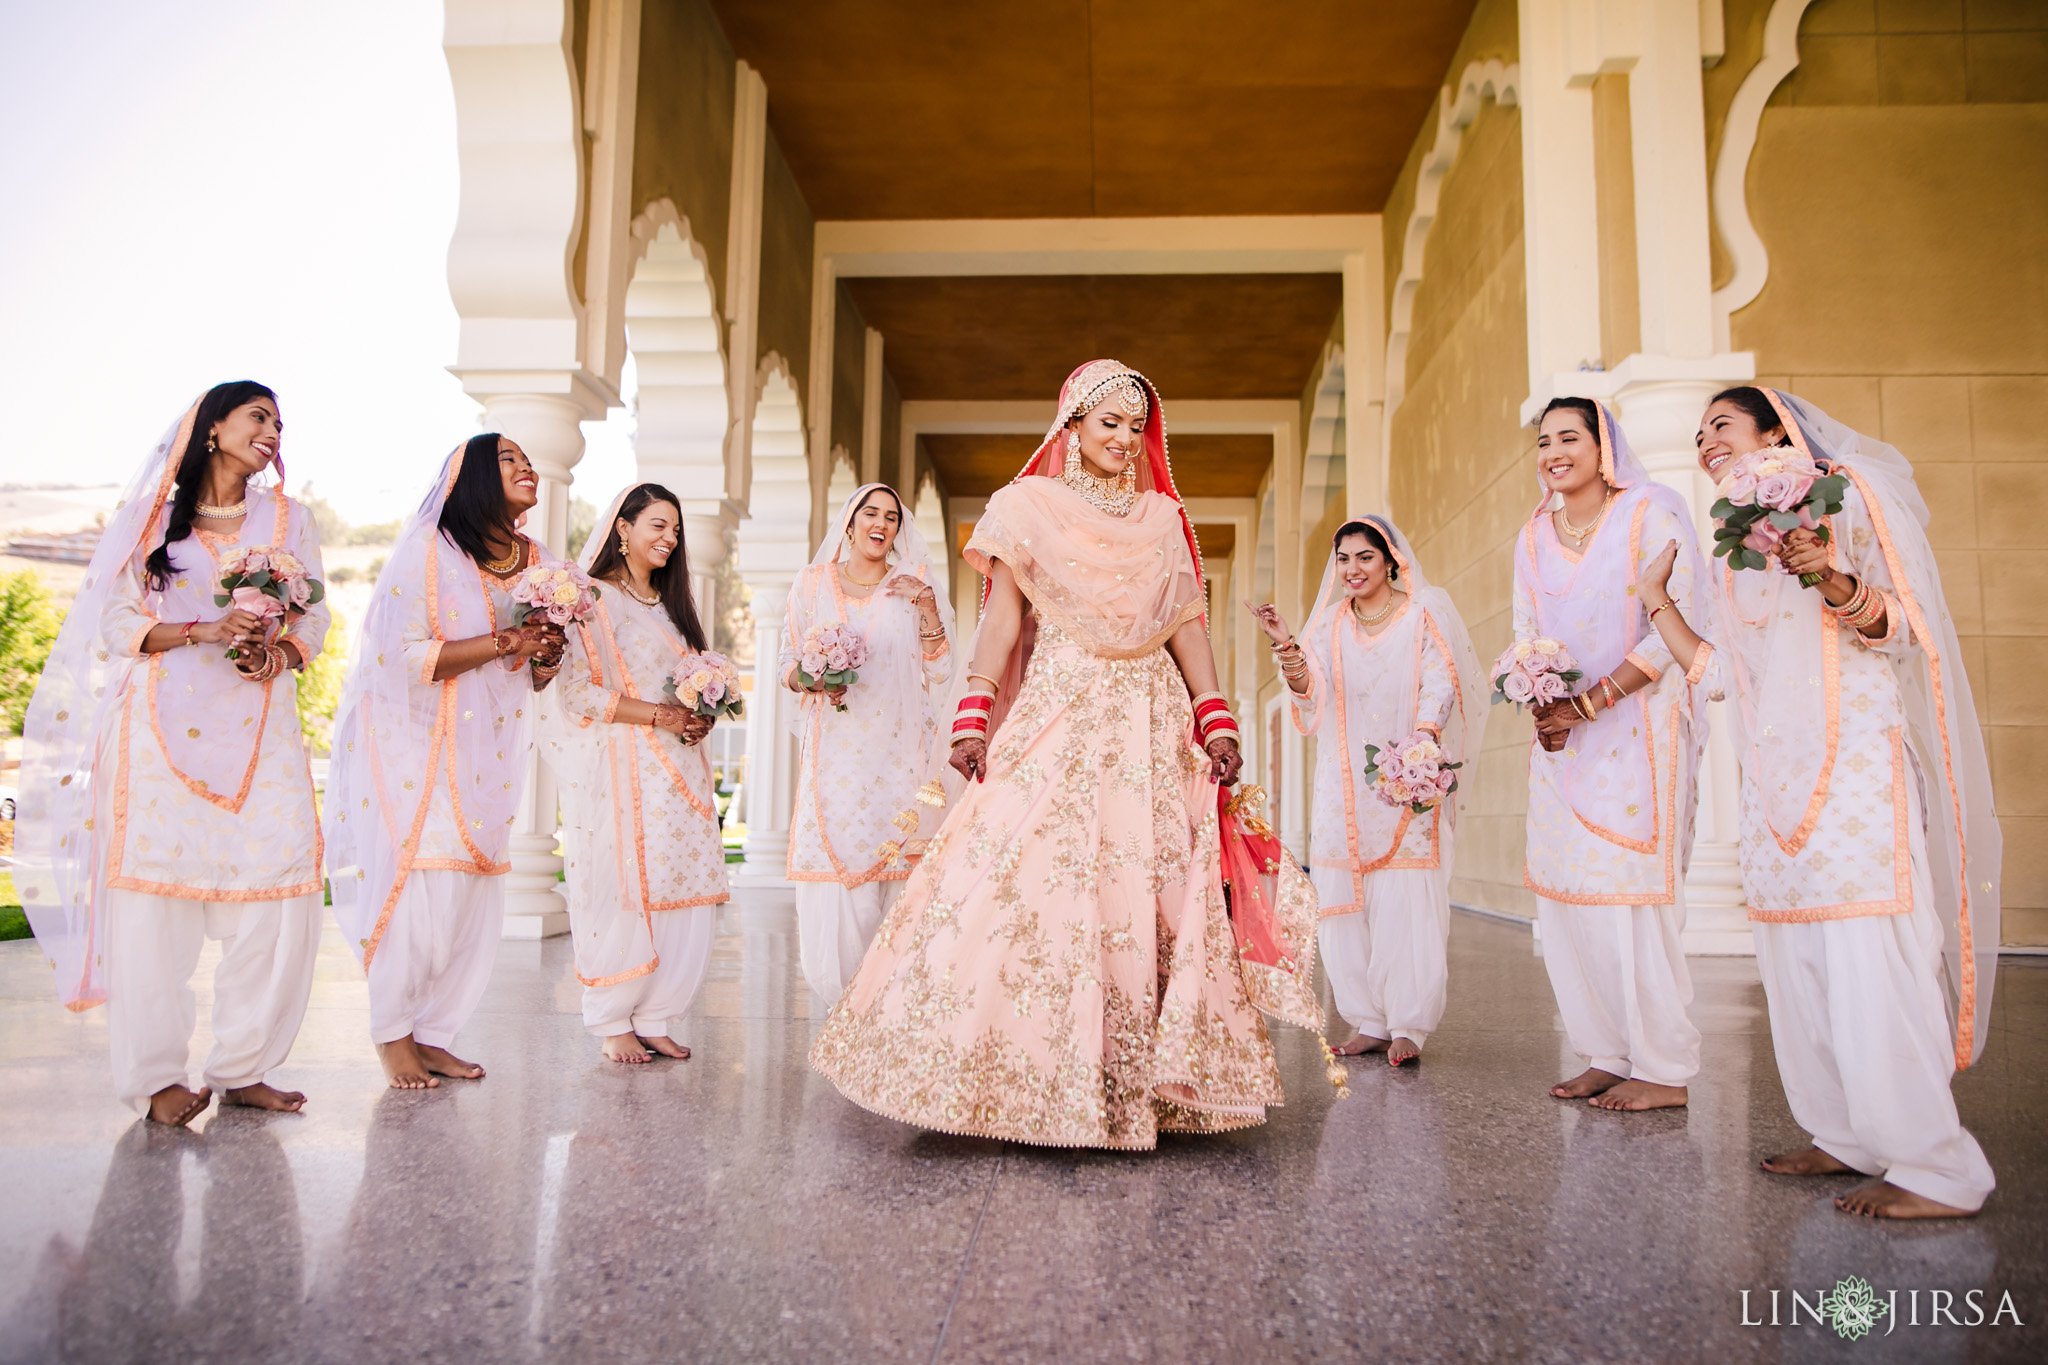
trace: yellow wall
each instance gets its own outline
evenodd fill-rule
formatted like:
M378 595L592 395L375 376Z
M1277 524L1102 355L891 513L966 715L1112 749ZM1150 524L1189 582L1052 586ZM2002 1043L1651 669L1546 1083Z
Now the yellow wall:
M1414 308L1404 399L1391 422L1391 509L1432 582L1449 588L1483 658L1491 659L1511 639L1512 538L1534 504L1533 435L1519 425L1518 407L1528 385L1519 110L1488 104L1468 131L1458 159L1445 182ZM1453 887L1454 900L1531 915L1534 905L1521 884L1529 722L1498 706L1491 709L1487 744L1468 795Z
M1759 374L1898 447L1915 465L1980 716L1985 723L2005 840L2004 940L2048 945L2048 706L2038 680L2048 668L2048 5L2028 0L1819 1L1801 24L1801 64L1766 108L1748 178L1751 214L1771 256L1765 291L1733 319L1733 345L1756 353Z
M729 317L724 274L728 249L736 60L705 0L647 0L643 7L635 130L633 204L636 214L652 202L667 198L688 221L692 238L703 246L719 315Z
M814 219L772 132L768 138L764 173L761 272L757 336L760 355L776 352L788 363L792 382L802 394L809 381Z

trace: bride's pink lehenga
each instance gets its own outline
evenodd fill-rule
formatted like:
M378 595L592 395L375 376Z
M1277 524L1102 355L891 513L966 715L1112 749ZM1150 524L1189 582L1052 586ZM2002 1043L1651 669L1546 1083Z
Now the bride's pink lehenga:
M1319 1022L1312 981L1316 896L1302 872L1282 854L1246 878L1243 911L1261 917L1280 953L1242 946L1226 900L1217 788L1195 734L1188 688L1164 644L1177 627L1201 614L1201 581L1184 516L1166 473L1157 393L1150 393L1152 461L1129 513L1114 517L1061 481L1055 441L991 500L965 555L984 574L999 559L1010 567L1032 607L1003 690L1014 699L990 740L987 777L950 796L941 825L812 1051L812 1063L858 1105L925 1128L1046 1145L1151 1149L1160 1131L1217 1132L1258 1124L1284 1094L1262 1011L1312 1030ZM1069 380L1055 434L1074 405L1102 387L1098 361Z

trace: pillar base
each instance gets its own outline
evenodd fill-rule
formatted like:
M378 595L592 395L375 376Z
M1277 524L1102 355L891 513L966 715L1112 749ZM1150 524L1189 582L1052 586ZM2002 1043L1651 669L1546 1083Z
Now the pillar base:
M515 834L510 838L509 860L512 865L505 884L505 917L501 937L510 940L538 940L570 933L566 902L558 876L564 861L554 852L558 841L554 833L544 834Z
M750 832L743 847L745 861L734 870L731 878L734 888L788 888L793 886L786 876L789 839L788 831L770 831Z
M570 923L566 909L551 909L538 912L513 910L509 905L503 925L501 939L509 941L537 941L570 934Z

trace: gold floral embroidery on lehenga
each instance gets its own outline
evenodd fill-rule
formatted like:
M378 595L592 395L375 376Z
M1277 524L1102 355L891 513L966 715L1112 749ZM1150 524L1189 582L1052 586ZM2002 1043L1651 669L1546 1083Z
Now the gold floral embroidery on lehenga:
M1220 877L1216 809L1202 754L1193 746L1187 688L1163 648L1131 659L1102 659L1040 614L1038 640L1015 706L993 739L987 781L969 785L881 928L872 951L812 1048L813 1064L859 1105L924 1128L1048 1145L1151 1149L1160 1131L1221 1131L1258 1124L1284 1096L1271 1042L1240 970ZM1309 978L1315 905L1305 877L1287 867L1280 898L1291 944L1308 952L1300 976Z

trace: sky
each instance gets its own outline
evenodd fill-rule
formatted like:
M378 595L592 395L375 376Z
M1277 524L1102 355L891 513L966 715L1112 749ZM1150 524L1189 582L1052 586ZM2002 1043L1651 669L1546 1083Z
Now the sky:
M215 382L253 377L279 392L290 490L310 484L354 523L393 520L415 506L447 449L479 429L479 409L445 368L454 359L457 325L444 269L459 196L453 101L440 43L442 6L429 0L0 0L0 391L13 429L0 450L0 482L122 483L191 400ZM616 409L607 423L585 425L592 446L575 472L578 493L600 504L633 474L629 414Z

